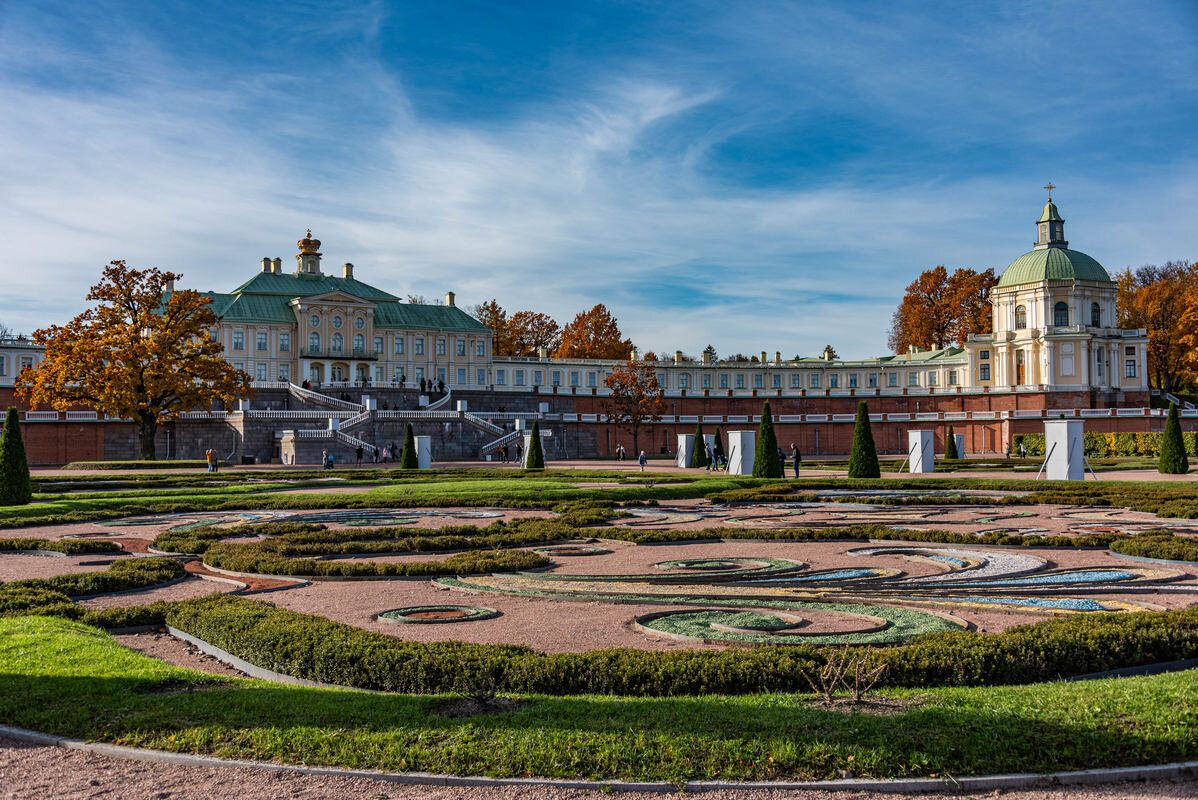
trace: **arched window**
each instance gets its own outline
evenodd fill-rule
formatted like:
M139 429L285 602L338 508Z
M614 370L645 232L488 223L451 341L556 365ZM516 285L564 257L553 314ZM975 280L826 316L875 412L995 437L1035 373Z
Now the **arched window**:
M330 342L332 352L340 353L343 348L343 336L339 333L333 333Z
M354 353L360 354L365 352L364 337L362 334L355 334L353 338L353 349Z
M1101 307L1097 302L1091 304L1091 326L1096 327L1101 327Z
M1064 302L1057 302L1054 306L1054 326L1066 326L1069 324L1068 319L1068 305Z
M1027 326L1027 313L1025 305L1018 305L1015 309L1015 329L1025 329Z
M309 351L314 353L320 351L320 336L316 331L309 334L308 347Z

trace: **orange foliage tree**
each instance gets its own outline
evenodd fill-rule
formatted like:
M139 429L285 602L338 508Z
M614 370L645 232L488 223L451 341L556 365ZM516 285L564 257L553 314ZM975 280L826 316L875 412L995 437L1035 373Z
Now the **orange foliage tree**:
M1198 375L1198 292L1198 265L1185 261L1169 261L1162 267L1151 265L1133 271L1129 268L1115 275L1117 284L1116 307L1117 321L1120 328L1146 328L1149 338L1147 353L1150 384L1154 388L1169 392L1192 388Z
M630 359L605 378L605 384L611 393L604 401L606 420L623 427L632 435L634 454L639 452L639 428L646 423L659 420L664 407L663 391L658 381L656 371L653 364Z
M557 322L546 314L530 311L521 311L513 314L507 321L507 329L511 345L511 356L516 357L536 357L539 348L545 348L550 352L556 351L561 345L561 329Z
M498 303L496 299L492 299L470 309L471 315L491 330L493 335L492 344L494 357L507 357L515 355L512 350L512 342L509 327L509 321L507 313Z
M84 403L107 415L132 419L137 423L140 458L150 460L155 458L154 440L158 424L188 410L208 408L216 398L229 405L250 394L249 377L222 358L223 346L208 335L218 319L210 307L210 299L193 290L169 291L167 287L181 275L154 269L140 270L128 268L123 261L112 261L104 270L102 280L90 289L87 299L97 303L61 327L56 325L34 332L34 341L44 347L43 361L19 375L18 391L34 405L47 405L60 411Z
M560 343L555 353L557 357L568 358L627 359L633 348L632 341L622 337L617 321L603 304L597 304L591 310L579 313L562 331Z
M906 287L905 295L893 316L888 342L893 352L902 354L911 346L942 349L951 342L961 347L970 335L991 332L992 320L989 293L998 280L992 268L981 272L960 267L951 274L941 265L922 272L916 280Z

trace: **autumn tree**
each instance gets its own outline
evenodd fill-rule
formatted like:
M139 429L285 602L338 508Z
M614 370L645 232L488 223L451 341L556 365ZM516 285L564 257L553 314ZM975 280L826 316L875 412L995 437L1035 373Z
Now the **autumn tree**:
M1129 268L1115 276L1117 285L1116 306L1117 325L1121 328L1145 328L1149 338L1147 349L1149 378L1152 387L1167 392L1171 392L1193 386L1198 369L1195 347L1198 343L1198 265L1185 261L1169 261L1162 267L1148 265L1134 271Z
M60 411L84 403L105 414L134 420L137 424L140 456L147 461L155 458L154 441L158 424L185 411L207 408L217 399L228 405L251 394L249 377L229 364L222 356L223 346L208 333L219 321L210 306L212 300L193 290L170 291L168 287L181 276L153 268L145 270L129 269L123 261L113 261L105 268L102 279L89 292L87 299L97 303L64 325L35 331L33 341L44 348L44 358L33 368L23 371L17 382L19 392L33 405L47 405Z
M649 362L629 360L605 377L605 384L611 392L604 402L607 421L620 425L632 435L634 452L639 452L639 429L646 423L659 420L664 407L663 391L659 384L654 366Z
M839 360L839 355L832 345L827 344L823 350L821 356L825 360Z
M511 348L511 357L535 357L541 347L552 353L558 349L561 343L561 328L552 317L542 313L530 311L520 311L511 315L507 322L507 331Z
M597 304L591 310L579 313L562 331L561 341L554 355L563 358L627 359L633 348L632 342L621 334L617 321L603 304Z
M716 362L718 359L718 354L716 348L711 344L709 344L703 349L702 354L711 362Z
M961 347L970 335L991 332L992 324L989 295L997 280L992 268L979 272L966 268L959 268L950 275L944 265L922 272L916 280L907 286L902 301L893 316L888 342L894 353L903 353L911 346L940 349L953 343Z
M511 337L509 329L509 320L506 312L498 303L495 298L480 304L469 308L469 314L492 331L492 344L494 357L509 357L515 355L512 351Z

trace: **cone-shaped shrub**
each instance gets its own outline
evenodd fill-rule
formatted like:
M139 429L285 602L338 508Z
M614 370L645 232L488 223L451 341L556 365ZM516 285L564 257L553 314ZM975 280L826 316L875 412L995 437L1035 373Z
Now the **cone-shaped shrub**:
M950 425L948 429L945 450L945 460L956 460L960 458L958 451L953 427Z
M30 476L16 409L11 407L7 411L2 431L0 429L0 505L21 505L30 503L32 493Z
M690 465L693 468L701 468L706 467L708 462L701 422L697 422L694 437L694 445L691 456Z
M880 468L870 425L867 403L863 399L858 405L848 469L848 478L880 478Z
M763 403L762 417L757 436L753 467L753 477L776 478L783 478L783 470L778 454L778 445L772 422L772 416L770 404L768 400Z
M401 469L417 469L419 465L416 443L412 424L408 423L406 426L401 463Z
M1160 440L1160 453L1158 465L1158 471L1163 474L1184 474L1190 471L1182 433L1178 417L1176 404L1171 403L1164 431Z
M534 420L530 434L530 439L526 454L525 469L544 469L545 464L539 429L539 421Z

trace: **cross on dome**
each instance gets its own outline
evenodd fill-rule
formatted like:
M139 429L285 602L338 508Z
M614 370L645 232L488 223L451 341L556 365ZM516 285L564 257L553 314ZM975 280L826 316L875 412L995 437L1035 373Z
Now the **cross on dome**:
M1048 198L1051 202L1051 193L1053 189L1058 188L1050 181L1047 185L1042 187L1048 191Z

